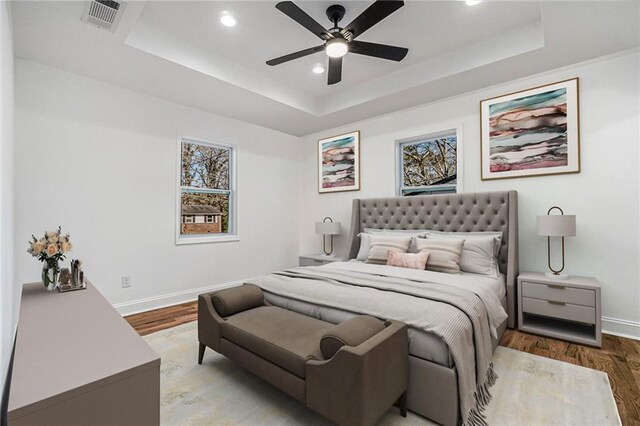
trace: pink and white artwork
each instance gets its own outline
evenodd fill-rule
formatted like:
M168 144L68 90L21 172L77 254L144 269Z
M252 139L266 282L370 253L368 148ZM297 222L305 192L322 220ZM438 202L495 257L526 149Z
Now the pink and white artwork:
M482 179L491 179L579 172L578 78L481 101L482 151Z
M319 161L318 170L319 175L318 179L319 193L360 190L359 153L359 131L346 134L324 139L318 141L318 157Z

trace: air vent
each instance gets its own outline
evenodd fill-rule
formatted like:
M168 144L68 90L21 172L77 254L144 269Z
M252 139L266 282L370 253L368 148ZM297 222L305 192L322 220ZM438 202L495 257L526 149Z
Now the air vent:
M106 30L115 31L125 7L125 3L121 3L111 0L93 0L88 3L84 14L82 20L87 23Z

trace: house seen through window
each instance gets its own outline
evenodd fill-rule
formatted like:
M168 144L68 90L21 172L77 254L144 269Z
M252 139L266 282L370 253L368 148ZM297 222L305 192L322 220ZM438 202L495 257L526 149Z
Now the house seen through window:
M458 168L457 163L458 151L456 131L451 131L432 135L427 135L397 143L398 195L404 196L449 193L457 193L457 178Z
M208 237L213 242L217 237L228 236L235 233L234 225L235 203L234 175L235 171L234 161L235 157L234 148L227 145L183 138L180 144L180 181L179 196L180 200L179 213L179 229L178 238L179 242L200 242L207 241L197 237Z

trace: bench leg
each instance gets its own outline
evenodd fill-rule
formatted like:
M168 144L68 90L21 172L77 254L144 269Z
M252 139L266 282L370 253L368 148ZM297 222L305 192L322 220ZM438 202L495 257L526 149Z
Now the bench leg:
M406 390L400 397L398 402L400 411L402 417L407 417L407 395Z
M205 351L206 347L204 344L200 343L199 344L199 351L198 360L198 364L202 365L203 358Z

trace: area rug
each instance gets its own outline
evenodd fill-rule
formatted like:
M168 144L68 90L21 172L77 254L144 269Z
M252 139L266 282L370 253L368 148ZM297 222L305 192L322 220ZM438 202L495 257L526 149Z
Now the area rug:
M161 423L167 425L328 425L328 421L308 409L304 405L239 367L231 361L207 348L202 366L197 364L197 326L194 322L145 336L145 340L161 357ZM491 425L621 425L607 375L602 372L510 349L498 347L494 356L495 368L500 377L492 391L493 398L486 411L487 421ZM401 417L396 409L391 409L380 421L380 425L434 425L421 416L411 413L405 418Z

